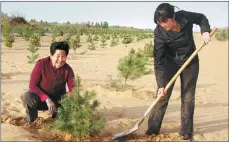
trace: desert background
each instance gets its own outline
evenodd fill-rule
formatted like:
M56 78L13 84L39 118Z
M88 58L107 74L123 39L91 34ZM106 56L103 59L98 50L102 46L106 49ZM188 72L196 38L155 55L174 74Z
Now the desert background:
M131 49L140 49L144 50L145 45L153 41L153 32L149 30L141 31L143 30L132 29L128 27L115 27L120 33L129 29L135 33L127 32L125 33L131 36L133 40L129 43L122 42L125 37L119 37L119 41L116 45L111 46L111 38L112 34L106 33L109 29L104 30L101 26L98 30L111 37L106 42L106 46L101 48L101 34L93 34L92 37L98 35L98 41L94 40L95 50L88 49L92 43L87 41L88 35L83 33L80 36L79 48L74 51L71 47L67 62L73 69L74 73L80 77L82 81L82 86L84 90L95 90L97 94L96 99L101 103L98 110L105 119L106 123L105 127L100 134L100 140L105 141L110 141L113 135L133 127L137 121L155 99L156 90L157 89L153 66L153 58L149 58L147 68L152 70L149 74L141 76L135 79L128 79L125 91L117 90L118 84L112 86L111 80L109 80L109 74L114 80L119 78L119 71L117 68L120 58L127 56ZM226 39L221 41L214 35L209 43L199 52L200 66L199 78L197 83L196 96L196 102L194 118L194 141L228 141L228 30L223 30L227 31ZM15 38L11 48L7 47L4 43L4 36L1 45L1 141L22 141L55 140L54 133L41 128L37 129L35 132L24 129L22 125L18 125L17 121L21 120L25 115L25 110L20 99L20 95L27 91L31 72L35 64L28 63L27 55L32 55L28 49L31 43L22 36L18 35L14 35ZM125 139L127 141L144 141L148 140L157 141L177 141L181 140L177 133L180 127L180 109L181 105L180 98L180 80L178 77L163 121L160 135L156 137L145 137L144 134L147 128L147 118L134 135ZM45 34L40 36L40 44L36 53L40 53L37 59L49 56L49 48L52 42L52 34ZM202 38L200 32L194 32L194 38L197 48L202 44ZM8 24L14 27L20 27L21 23L12 19L8 19ZM31 21L24 25L34 27L40 27L41 22ZM51 116L46 112L39 112L39 117L43 117L46 121ZM66 31L60 36L55 37L56 41L67 39ZM152 35L152 37L148 36L143 37L137 40L138 34L147 35ZM218 29L218 36L222 34L222 29ZM121 77L122 85L124 80Z

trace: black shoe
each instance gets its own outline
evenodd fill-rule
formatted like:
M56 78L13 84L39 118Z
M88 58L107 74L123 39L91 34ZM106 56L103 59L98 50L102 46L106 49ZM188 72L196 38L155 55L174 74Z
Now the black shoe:
M181 137L182 140L193 140L192 137L192 135L190 134L185 134L181 132L178 132L178 133Z
M188 140L192 141L193 139L191 135L185 134L186 135L181 135L181 139L184 140Z
M155 132L148 130L147 130L145 134L146 135L158 135L159 133L160 132Z
M57 116L57 112L53 112L52 117L54 120Z

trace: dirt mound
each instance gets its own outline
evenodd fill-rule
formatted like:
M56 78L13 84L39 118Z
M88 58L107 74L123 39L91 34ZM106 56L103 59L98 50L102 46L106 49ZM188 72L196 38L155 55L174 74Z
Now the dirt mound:
M113 88L108 88L107 86L101 85L97 85L93 86L86 89L90 91L94 90L97 94L99 96L112 96L116 97L118 96L122 98L135 98L141 100L154 100L156 98L156 94L157 93L146 90L138 90L131 88L129 88L124 91L117 91ZM118 94L120 95L117 95Z

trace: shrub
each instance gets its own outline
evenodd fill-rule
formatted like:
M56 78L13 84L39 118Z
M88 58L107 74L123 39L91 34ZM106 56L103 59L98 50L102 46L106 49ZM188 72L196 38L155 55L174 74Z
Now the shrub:
M128 78L134 78L139 77L145 74L147 74L151 71L147 71L147 68L145 66L147 62L147 60L144 55L139 52L135 54L135 50L133 49L131 49L128 56L124 56L126 57L120 59L119 62L118 67L117 67L120 73L120 74L124 79L124 85L123 89L125 92L126 82Z
M28 50L31 52L31 56L27 56L28 60L29 59L28 63L32 63L30 64L34 63L37 58L38 58L39 54L40 53L36 54L36 52L37 52L39 48L38 48L40 45L40 38L39 34L34 34L30 37L30 41L28 42L30 42Z
M69 44L70 44L71 34L69 33L67 33L63 35L64 39L64 41L65 41Z
M33 30L32 26L23 25L22 28L22 37L27 41L29 41L32 34L33 34Z
M4 45L8 47L10 50L12 47L13 43L15 40L15 38L13 34L12 33L12 27L7 21L3 21L3 30L2 28L3 35L3 39Z
M55 38L58 36L62 36L63 34L63 33L58 26L54 25L52 27L52 42L55 42Z
M110 46L112 47L117 45L119 41L119 39L116 34L113 34L111 40Z
M150 43L146 43L144 47L144 54L148 57L153 57L153 45L151 40Z
M96 48L96 47L93 40L88 44L88 49L93 50L97 49Z
M89 34L88 38L89 42L88 47L88 49L93 50L97 49L96 48L96 47L93 40L91 36Z
M93 39L92 38L91 34L89 34L87 39L88 40L86 41L91 43Z
M73 35L75 36L71 36L70 41L70 45L71 47L74 51L75 52L77 51L75 50L81 46L80 43L80 35Z
M216 32L215 37L217 40L222 41L228 41L228 28L224 28L226 29L220 29Z
M122 41L123 44L128 44L132 42L134 40L130 37L132 36L125 36Z
M106 36L106 40L110 40L110 35L106 35L105 38Z
M106 40L107 40L105 35L102 35L101 38L101 47L104 48L105 48L106 44Z
M14 38L13 34L10 34L4 37L4 45L8 47L10 50L12 48L13 44L14 40L15 42L15 36Z
M98 35L95 35L93 39L94 41L98 41L99 39Z
M69 133L73 135L73 137L76 137L82 140L82 138L89 136L95 136L100 133L100 131L104 128L105 124L105 122L103 118L97 113L96 114L96 109L99 105L99 102L96 100L92 100L96 95L97 94L93 91L89 92L90 91L86 91L83 93L81 93L80 83L80 79L77 75L77 77L75 81L76 86L74 88L73 94L72 96L64 95L60 102L61 106L57 111L57 118L54 124L51 124L51 128L55 128L64 132Z
M4 20L2 24L2 31L3 37L5 37L9 35L12 31L12 27L8 22Z
M44 27L38 27L35 32L39 34L39 36L44 36L45 35L45 31L46 31Z

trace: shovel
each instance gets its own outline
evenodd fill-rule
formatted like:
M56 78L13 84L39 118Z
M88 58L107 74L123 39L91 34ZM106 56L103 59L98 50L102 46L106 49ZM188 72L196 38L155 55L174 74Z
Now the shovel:
M149 113L158 101L162 98L162 94L159 94L155 101L154 101L146 111L144 114L144 116L140 118L134 126L134 127L128 130L126 130L120 133L116 134L112 137L113 140L116 139L120 138L124 136L126 136L132 133L133 133L138 130L140 125L144 120ZM170 86L174 83L177 78L181 73L187 66L197 54L206 44L207 43L202 43L202 45L194 51L190 57L188 59L177 72L166 86L165 88L165 92L167 91ZM215 28L211 31L210 36L211 38L212 36L215 32L216 32L217 28Z

